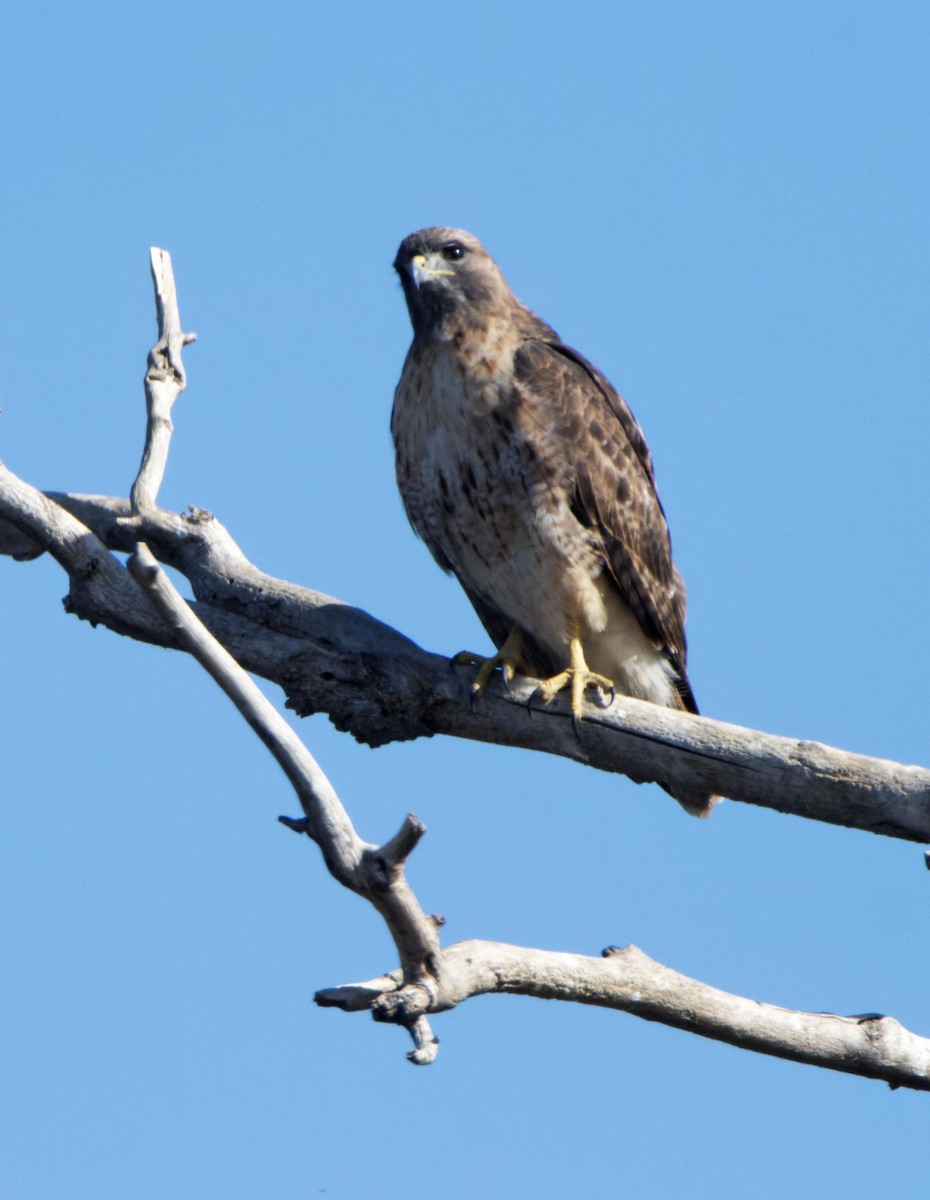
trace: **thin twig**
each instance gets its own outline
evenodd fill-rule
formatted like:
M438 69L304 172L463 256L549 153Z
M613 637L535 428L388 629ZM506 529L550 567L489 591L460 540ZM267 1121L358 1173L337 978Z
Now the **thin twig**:
M130 494L130 501L133 514L154 509L166 466L173 425L170 415L174 402L186 386L186 375L182 360L182 348L196 340L196 334L182 332L171 258L167 251L152 246L150 253L151 272L155 288L158 329L158 340L149 352L145 383L147 410L147 425L145 445L140 468Z

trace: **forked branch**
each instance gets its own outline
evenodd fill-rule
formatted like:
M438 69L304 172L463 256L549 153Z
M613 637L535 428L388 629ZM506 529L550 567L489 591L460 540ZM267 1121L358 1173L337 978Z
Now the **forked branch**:
M440 951L438 933L440 922L423 913L403 873L404 863L426 829L410 814L396 836L380 848L360 840L334 789L299 738L237 664L194 616L143 543L128 564L131 572L177 639L221 686L288 775L305 815L304 821L284 820L289 827L309 835L320 847L332 877L372 903L385 920L401 956L401 969L364 984L324 989L315 997L320 1006L371 1012L376 1020L403 1025L416 1043L408 1058L419 1066L434 1061L438 1045L428 1024L428 1015L447 1010L478 994L511 993L612 1008L762 1053L886 1081L892 1086L930 1091L930 1041L905 1030L896 1020L876 1014L848 1017L796 1011L756 1002L719 990L662 966L632 946L607 949L601 959L481 941L462 942Z
M437 920L423 913L403 874L404 863L425 831L425 826L409 813L396 837L382 847L364 842L357 834L332 785L307 748L254 683L192 613L144 543L139 543L129 562L129 570L181 646L201 664L225 692L286 773L304 812L303 821L285 820L287 826L310 837L321 849L327 868L338 882L371 902L385 920L400 955L405 983L417 986L428 976L439 949ZM433 1060L436 1044L422 1011L398 1019L411 1033L417 1046L410 1056L419 1065Z
M336 724L372 744L442 732L558 753L639 779L695 786L780 810L919 841L930 840L930 772L677 713L625 698L582 723L580 739L572 733L570 715L558 706L530 718L525 703L533 682L507 693L492 684L486 704L470 710L467 676L367 615L332 598L267 576L250 564L218 521L198 509L182 517L156 508L171 437L171 407L187 382L180 352L194 337L182 333L170 260L163 251L151 252L160 336L148 359L146 447L130 500L40 493L0 466L0 552L24 560L48 551L70 576L69 610L132 637L192 653L223 689L287 774L304 814L282 822L316 841L334 878L373 904L386 922L397 948L401 967L366 983L323 989L317 1003L403 1025L413 1038L412 1062L432 1062L437 1047L427 1018L482 993L513 993L611 1007L752 1050L930 1091L930 1041L908 1032L890 1018L801 1013L730 995L664 968L631 946L596 958L475 941L440 948L440 919L425 914L405 879L404 864L425 830L411 814L383 847L361 840L331 785L303 743L245 673L244 667L282 684L297 712L328 711ZM189 579L198 602L187 605L173 587L157 560L177 568ZM128 573L112 552L132 551Z
M488 993L517 994L611 1008L764 1054L885 1081L892 1086L930 1091L930 1040L911 1033L892 1018L874 1014L847 1016L797 1011L760 1003L716 989L655 962L635 946L609 947L600 958L532 949L486 941L464 941L446 948L440 956L438 974L444 990L432 996L423 988L404 987L397 972L366 983L321 991L316 998L319 1004L349 1011L370 1008L377 1019L408 1020L419 1012L451 1007L471 997Z
M132 510L127 499L39 492L0 465L0 553L27 560L47 549L70 574L69 611L131 637L172 648L177 645L133 589L120 586L126 575L106 551L131 551L140 536L160 561L187 576L199 618L245 668L280 685L298 715L326 712L336 726L371 746L442 734L556 754L641 782L651 780L670 786L697 786L733 799L812 819L921 843L930 842L930 770L783 737L618 696L609 709L592 711L575 734L565 705L528 709L535 682L517 680L506 690L493 678L481 703L470 706L470 669L450 669L449 659L430 653L370 615L328 595L269 576L251 564L219 521L199 508L182 516L157 508L128 521ZM86 571L87 561L113 563L104 574Z

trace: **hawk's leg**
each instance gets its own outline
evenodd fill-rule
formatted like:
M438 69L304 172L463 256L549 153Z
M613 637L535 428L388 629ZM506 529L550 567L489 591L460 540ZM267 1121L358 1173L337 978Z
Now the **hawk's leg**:
M495 655L486 658L469 652L461 652L452 659L453 665L473 665L479 668L471 686L472 697L476 697L482 694L493 672L500 666L505 684L509 684L517 672L530 673L522 659L523 643L523 630L515 623L505 641Z
M574 637L570 639L570 665L564 670L541 683L534 694L540 696L544 703L550 703L558 693L570 685L571 708L573 723L577 734L579 721L583 718L583 705L585 692L589 687L594 688L603 696L612 700L615 693L614 685L611 680L590 670L585 660L580 638Z

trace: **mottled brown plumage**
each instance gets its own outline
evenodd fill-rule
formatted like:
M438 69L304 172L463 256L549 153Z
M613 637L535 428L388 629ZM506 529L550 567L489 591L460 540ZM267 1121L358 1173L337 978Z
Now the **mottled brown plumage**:
M627 406L605 377L514 296L493 259L472 234L440 226L419 231L404 239L394 264L402 283L415 335L396 392L392 421L399 488L410 521L441 567L458 577L500 653L480 667L475 686L479 691L496 665L510 677L516 668L552 678L540 686L544 700L571 684L573 712L578 716L585 687L608 688L668 706L697 711L686 672L685 589L672 560L668 530L644 436ZM687 810L706 816L712 799L699 793L675 793Z

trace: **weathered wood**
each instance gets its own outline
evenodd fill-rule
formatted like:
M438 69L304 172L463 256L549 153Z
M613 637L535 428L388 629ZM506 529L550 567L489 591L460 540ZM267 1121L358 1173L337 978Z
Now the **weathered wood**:
M179 595L144 543L140 543L129 561L130 572L184 649L197 659L230 698L284 770L304 810L304 820L284 822L317 842L332 877L370 902L385 920L401 958L401 970L365 984L328 989L317 994L317 1003L350 1011L370 1011L376 1019L406 1027L415 1044L407 1058L419 1066L434 1061L439 1046L427 1018L483 993L511 993L612 1008L761 1053L886 1081L893 1086L930 1090L930 1040L916 1036L891 1018L870 1014L853 1018L788 1010L726 993L660 965L634 947L608 948L600 959L476 940L440 949L437 920L424 914L404 875L404 865L426 828L410 814L392 840L380 847L362 842L333 787L302 742L236 662L207 631Z
M361 840L332 785L306 746L255 684L187 606L145 544L138 543L128 563L131 574L181 646L197 660L224 691L284 771L304 811L304 821L287 820L289 827L310 837L320 848L328 870L339 883L371 902L385 920L400 955L405 982L411 985L428 975L439 948L436 922L423 913L403 874L404 863L425 831L425 826L409 813L396 837L381 847ZM427 1055L434 1055L436 1043L421 1012L402 1022L410 1029L417 1047L413 1053L418 1064Z
M535 682L517 679L508 689L493 679L485 696L473 709L469 692L470 669L450 667L448 659L430 653L361 610L329 596L266 575L249 562L221 524L202 509L183 515L155 509L133 520L127 500L39 492L4 471L0 478L0 552L30 558L45 548L71 575L70 610L87 619L140 639L173 647L172 637L120 577L122 569L106 550L130 551L141 535L159 560L183 573L192 585L197 615L245 668L279 684L300 716L325 711L338 728L371 746L441 734L553 753L640 781L701 788L741 801L816 820L923 843L930 841L930 771L674 711L619 695L607 710L591 706L576 736L565 704L528 708ZM87 557L110 560L106 572L86 573Z
M286 772L305 815L281 821L317 842L333 878L369 901L383 917L394 939L402 967L367 983L323 989L316 1002L403 1025L414 1041L413 1063L433 1062L438 1047L427 1018L480 994L510 992L614 1008L751 1050L887 1081L890 1085L930 1090L930 1042L877 1015L846 1017L790 1011L725 993L655 963L634 947L610 948L600 959L486 942L463 942L441 950L438 919L423 913L404 875L405 862L426 830L411 814L383 847L362 842L331 785L302 742L244 672L243 667L280 684L298 713L325 711L339 728L372 745L438 733L540 750L671 787L696 788L798 815L916 841L930 841L930 771L771 735L619 697L606 709L591 708L577 732L563 703L530 710L535 680L493 681L478 706L470 707L471 670L456 669L364 612L331 597L267 576L249 562L220 523L201 509L180 516L155 507L171 436L170 407L186 383L180 351L194 336L182 334L168 255L152 251L160 336L148 359L146 448L131 500L39 492L0 465L0 553L24 561L49 552L70 578L66 609L124 635L191 653L220 685ZM158 562L177 568L190 582L197 602L189 605L174 589ZM130 551L130 573L111 552Z
M147 414L147 429L141 465L130 494L131 507L135 513L153 509L165 471L173 426L170 415L174 402L186 386L186 375L182 359L182 348L196 340L196 335L182 331L171 259L167 251L153 247L150 251L150 266L155 290L158 340L149 353L145 382Z
M371 1010L376 1019L408 1022L420 1013L441 1011L483 994L516 994L610 1008L756 1052L887 1082L890 1086L930 1091L930 1040L910 1032L892 1018L876 1014L847 1016L799 1011L761 1003L720 990L661 965L634 946L607 948L599 958L475 940L455 944L443 950L437 961L438 983L405 987L398 972L365 983L320 991L316 1003L349 1011Z

